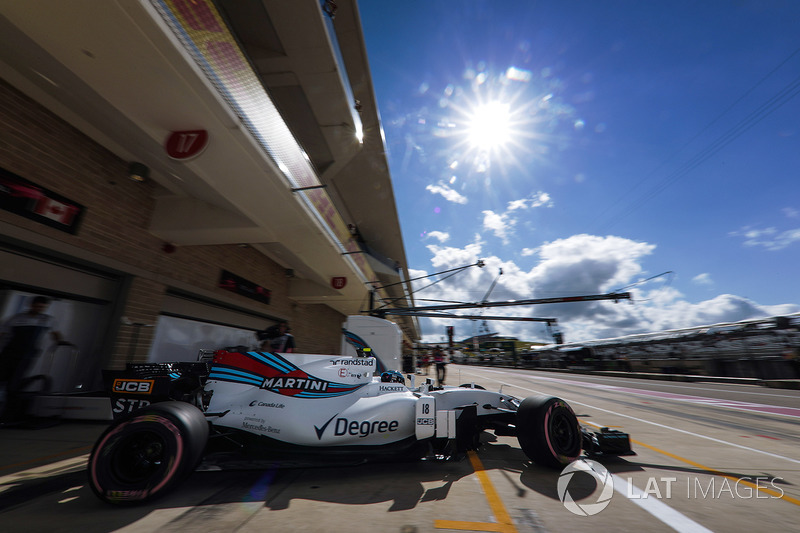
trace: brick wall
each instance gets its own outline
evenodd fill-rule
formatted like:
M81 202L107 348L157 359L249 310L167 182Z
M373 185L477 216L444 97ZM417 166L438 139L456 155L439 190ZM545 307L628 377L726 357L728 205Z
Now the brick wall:
M288 300L288 281L283 268L252 248L233 245L203 246L179 246L170 254L162 248L165 243L147 231L155 202L153 196L158 187L152 182L136 183L127 178L127 163L0 79L0 167L86 206L78 234L72 235L1 210L0 220L130 266L130 271L140 273L131 282L123 314L135 322L154 323L162 304L165 291L174 283L195 287L207 293L219 294L222 300L238 302L242 307L290 320L300 351L308 353L339 353L340 329L345 317L327 306L298 304ZM262 304L217 287L220 271L224 268L272 291L271 305ZM119 366L128 358L132 327L122 327L105 366ZM142 358L147 353L153 333L151 328L141 328L135 356Z
M149 348L153 340L154 328L135 325L137 324L155 324L163 304L166 286L160 283L141 277L133 277L127 296L125 307L125 317L132 324L123 324L117 337L112 356L106 366L113 368L123 368L125 362L146 361Z

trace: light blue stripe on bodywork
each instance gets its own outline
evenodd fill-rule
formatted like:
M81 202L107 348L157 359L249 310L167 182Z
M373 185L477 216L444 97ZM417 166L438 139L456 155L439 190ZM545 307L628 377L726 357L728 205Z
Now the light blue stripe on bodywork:
M288 373L298 368L285 360L269 352L248 352L248 355L285 373Z
M355 392L359 387L352 390L337 392L311 392L307 391L301 392L295 395L295 397L302 398L323 398L343 396Z
M250 373L243 372L232 369L222 368L215 368L209 375L209 379L218 379L228 381L257 385L261 385L264 381L263 377Z
M208 377L213 380L214 379L222 381L225 381L250 385L259 386L263 383L263 380L258 380L246 378L237 377L233 376L217 375L212 374Z
M226 367L217 366L212 369L212 373L216 373L233 374L239 376L249 377L254 379L258 378L263 380L263 377L257 374L247 371Z

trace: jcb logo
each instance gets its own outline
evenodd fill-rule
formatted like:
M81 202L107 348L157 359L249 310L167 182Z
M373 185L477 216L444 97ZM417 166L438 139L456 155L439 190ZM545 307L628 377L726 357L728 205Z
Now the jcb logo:
M119 379L115 379L113 383L113 391L120 393L145 394L151 394L152 390L153 390L154 380Z

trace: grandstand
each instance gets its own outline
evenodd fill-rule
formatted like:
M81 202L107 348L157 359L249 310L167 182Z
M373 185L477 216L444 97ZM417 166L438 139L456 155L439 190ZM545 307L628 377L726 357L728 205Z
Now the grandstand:
M800 378L800 313L791 315L772 317L647 333L575 343L546 345L532 351L532 356L526 366L552 367L599 370L624 370L642 372L676 373L738 377L752 377L764 379Z

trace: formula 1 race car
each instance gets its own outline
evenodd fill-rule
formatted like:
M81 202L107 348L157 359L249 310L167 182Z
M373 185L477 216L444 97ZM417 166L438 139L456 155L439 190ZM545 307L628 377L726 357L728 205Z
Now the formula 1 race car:
M628 435L614 430L593 432L581 427L568 403L556 397L536 396L522 400L501 392L491 392L475 384L439 387L428 380L416 387L397 369L397 357L383 357L373 352L355 333L344 332L351 347L344 355L283 354L257 351L215 351L212 356L196 362L128 364L126 370L106 372L115 419L96 442L88 463L89 484L99 498L113 504L141 503L163 495L189 475L204 458L237 456L257 466L259 460L278 464L302 461L333 464L345 461L455 457L477 447L480 433L488 429L497 435L516 436L526 457L539 464L559 469L577 458L584 449L588 454L632 455Z

